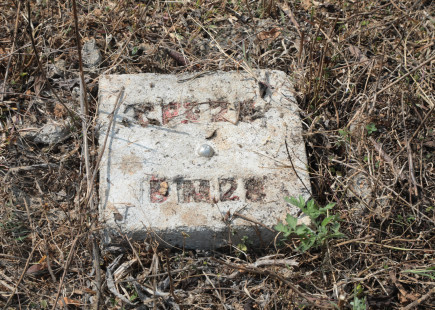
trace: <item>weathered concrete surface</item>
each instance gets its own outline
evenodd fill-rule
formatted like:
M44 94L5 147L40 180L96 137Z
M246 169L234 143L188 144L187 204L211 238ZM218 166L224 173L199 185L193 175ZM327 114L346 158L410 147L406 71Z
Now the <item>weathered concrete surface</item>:
M121 87L126 87L120 99L121 103L114 113L114 119L100 167L100 215L106 226L106 241L110 243L119 232L138 238L143 238L150 234L163 244L193 248L217 248L227 244L230 240L235 244L245 235L257 246L271 241L275 234L265 227L271 228L288 213L294 214L299 211L284 201L284 196L310 195L292 169L285 146L287 140L294 166L305 185L310 186L306 166L306 156L298 110L291 92L291 83L283 71L253 71L257 80L251 74L235 72L207 74L200 76L194 74L177 76L150 74L105 76L100 80L99 109L99 140L101 152L108 129L110 115L113 111Z

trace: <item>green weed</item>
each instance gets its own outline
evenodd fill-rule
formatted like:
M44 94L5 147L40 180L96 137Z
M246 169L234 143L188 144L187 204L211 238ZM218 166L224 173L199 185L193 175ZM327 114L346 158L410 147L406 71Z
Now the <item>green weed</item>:
M287 238L295 234L300 240L300 245L297 250L303 252L304 252L312 248L317 248L324 245L327 240L334 238L341 238L345 236L339 231L340 229L339 217L335 215L328 215L328 211L334 207L335 203L330 203L323 207L318 206L316 202L312 199L307 202L301 195L298 199L292 197L288 198L286 196L285 200L301 209L305 215L309 216L313 225L313 229L304 224L297 224L297 218L287 213L286 221L286 225L281 222L274 226L275 230L283 233L284 238Z
M355 296L353 301L349 303L352 305L352 309L355 310L366 310L366 299L365 297L361 298Z
M247 252L248 250L248 246L250 243L248 236L243 236L240 241L240 242L237 246L238 249L243 252Z
M350 133L346 128L344 129L339 129L338 132L340 136L340 138L338 142L339 144L350 143Z
M377 131L378 130L375 125L374 123L371 123L365 126L365 127L367 131L368 135L371 135L372 133Z
M401 271L404 273L413 273L422 276L430 278L431 280L435 280L435 266L433 266L425 269L421 269L407 270Z
M359 283L356 287L354 287L354 300L349 304L351 305L353 310L365 310L367 309L366 304L366 298L364 297L361 298L362 293L363 291L363 287Z

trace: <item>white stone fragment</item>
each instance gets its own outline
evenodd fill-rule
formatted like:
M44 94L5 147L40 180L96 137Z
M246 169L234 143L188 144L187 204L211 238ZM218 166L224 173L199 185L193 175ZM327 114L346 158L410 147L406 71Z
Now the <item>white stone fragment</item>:
M49 122L43 126L36 132L32 132L26 135L26 138L32 139L36 143L48 145L53 145L59 143L63 141L69 137L69 131L65 124L57 123L53 122Z
M83 61L85 66L89 68L95 67L99 65L102 59L102 57L98 47L94 38L92 38L84 43L82 50Z

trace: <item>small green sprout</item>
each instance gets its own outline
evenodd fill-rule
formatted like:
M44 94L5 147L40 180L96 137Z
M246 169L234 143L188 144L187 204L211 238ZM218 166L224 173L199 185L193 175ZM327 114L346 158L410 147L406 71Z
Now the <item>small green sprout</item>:
M375 125L374 123L371 123L365 126L365 127L367 131L368 135L370 135L378 130Z
M334 215L328 215L328 211L334 207L335 203L330 203L323 207L318 206L312 198L307 203L301 195L297 200L295 197L285 198L286 201L298 207L312 220L313 228L309 227L305 224L297 224L297 218L287 213L286 224L280 222L274 227L277 231L282 232L285 239L286 239L293 235L297 236L300 241L300 246L298 247L298 251L304 252L312 248L317 248L324 245L326 241L332 238L341 238L345 236L340 231L340 225L338 216Z

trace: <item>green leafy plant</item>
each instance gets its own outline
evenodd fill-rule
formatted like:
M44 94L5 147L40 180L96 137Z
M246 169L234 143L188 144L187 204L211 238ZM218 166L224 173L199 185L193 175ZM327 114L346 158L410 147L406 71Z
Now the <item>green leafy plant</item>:
M352 309L355 310L366 310L366 299L365 297L361 298L355 296L353 301L349 303L352 305Z
M250 244L248 236L243 236L240 241L240 242L237 246L237 247L240 251L245 252L248 250L248 245Z
M350 142L350 135L349 131L345 128L346 129L339 129L338 132L340 136L339 143L339 144L343 144L347 142L347 143Z
M138 299L138 295L137 291L134 291L130 297L130 301L133 302L137 297Z
M293 235L298 237L300 241L299 251L304 252L312 248L317 248L324 245L326 241L332 238L340 238L345 236L340 231L339 217L335 215L328 215L328 211L334 207L335 203L330 203L323 207L318 206L316 202L312 199L307 202L301 195L298 200L293 197L287 198L286 196L285 200L301 209L305 215L309 217L312 223L312 229L305 224L298 224L297 218L287 213L286 224L278 223L274 228L279 232L283 233L284 238L286 239Z
M377 129L374 123L371 123L365 126L367 131L368 135L371 135L372 133L377 131Z
M354 300L349 304L351 305L353 310L365 310L367 309L366 304L366 298L364 297L361 298L362 292L363 292L363 288L360 283L354 289Z
M29 238L30 231L24 222L20 221L16 215L16 214L12 213L8 215L10 216L5 216L5 218L0 221L0 231L3 231L8 233L12 235L16 241L21 242L23 242L28 236Z
M132 53L131 51L132 56L136 55L139 50L139 47L135 46L134 48L133 46Z

